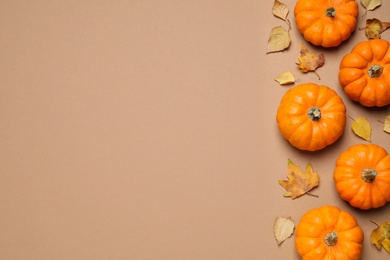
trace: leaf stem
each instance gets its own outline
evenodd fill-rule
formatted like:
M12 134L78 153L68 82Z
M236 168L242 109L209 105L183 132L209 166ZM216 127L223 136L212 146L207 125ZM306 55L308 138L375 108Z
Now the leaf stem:
M372 220L369 221L371 222L378 226L379 227L381 226L376 222Z
M314 70L314 72L317 76L320 81L321 79L319 74L318 74L316 70Z
M305 192L305 194L315 197L319 198L319 196L315 194L313 194L309 192Z

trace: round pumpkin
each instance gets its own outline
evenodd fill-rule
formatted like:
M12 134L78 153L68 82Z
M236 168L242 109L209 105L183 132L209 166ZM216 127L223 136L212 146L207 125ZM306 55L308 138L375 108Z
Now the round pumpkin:
M340 62L339 81L345 92L351 100L359 102L364 106L369 107L381 107L390 104L390 45L388 41L381 39L374 39L367 41L359 42L352 50L352 51L344 56Z
M301 150L314 151L320 150L333 143L343 134L346 122L346 108L342 100L334 90L326 86L320 85L312 83L301 84L289 89L283 96L278 107L276 118L279 129L283 137L290 142L291 145Z
M296 234L295 247L302 260L320 260L324 259L351 260L359 260L362 252L362 244L364 237L363 232L353 215L334 206L325 205L319 208L311 209L303 215L296 228Z
M343 200L347 201L354 207L362 209L378 208L386 204L390 199L390 156L385 149L375 144L358 144L350 147L345 151L341 153L336 162L336 166L334 172L334 179L337 191Z
M330 47L336 47L342 42L348 39L357 26L357 18L359 13L358 4L353 0L298 0L295 5L294 12L295 19L298 29L303 35L306 40L317 46Z

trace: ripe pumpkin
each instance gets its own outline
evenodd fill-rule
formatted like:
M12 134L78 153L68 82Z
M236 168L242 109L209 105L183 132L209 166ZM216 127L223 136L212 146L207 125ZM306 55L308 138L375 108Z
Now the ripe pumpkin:
M348 39L353 31L355 30L357 23L357 18L359 13L358 4L353 0L298 0L295 5L294 12L295 19L298 29L303 35L306 40L317 46L330 47L336 47L342 42Z
M281 100L277 112L276 118L280 132L285 139L289 141L291 145L301 150L314 151L320 150L329 145L334 143L342 134L344 130L346 122L346 108L342 100L334 90L326 86L320 85L312 83L301 84L289 89L284 95Z
M386 204L386 202L390 201L390 156L385 149L375 144L358 144L350 147L339 156L336 162L336 166L334 172L334 179L337 190L342 199L349 202L354 207L362 209L378 208Z
M363 232L356 220L351 214L336 207L327 205L319 208L311 209L303 215L296 228L296 234L295 247L302 260L320 260L324 259L351 260L359 260L362 252L362 244L364 237Z
M351 52L345 55L340 62L339 81L345 92L351 100L360 102L363 106L370 107L376 106L381 107L390 104L390 45L388 41L381 39L372 39L374 40L364 41L359 43L353 48Z

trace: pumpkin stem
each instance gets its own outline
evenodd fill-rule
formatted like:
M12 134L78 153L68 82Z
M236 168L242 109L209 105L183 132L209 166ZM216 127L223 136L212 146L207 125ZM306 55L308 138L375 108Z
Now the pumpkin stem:
M382 73L383 69L382 66L376 64L372 64L368 70L367 72L368 72L370 78L379 77Z
M325 236L324 241L327 246L334 246L337 242L338 240L338 236L337 232L334 231L329 233Z
M315 107L311 107L308 111L308 117L313 121L318 121L321 117L321 110L319 108Z
M326 13L326 16L330 17L334 17L336 14L336 10L332 7L328 7L326 10L325 15Z
M377 176L377 171L375 169L369 168L365 168L362 170L361 177L365 182L366 182L370 183L374 181L376 176Z

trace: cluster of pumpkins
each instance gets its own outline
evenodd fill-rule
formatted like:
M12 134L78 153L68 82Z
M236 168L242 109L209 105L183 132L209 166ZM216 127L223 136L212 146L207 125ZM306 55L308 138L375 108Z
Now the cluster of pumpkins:
M293 146L301 150L312 151L318 151L336 142L343 133L346 125L346 108L340 96L331 87L310 83L304 83L287 90L280 102L276 116L278 127L283 137ZM385 149L376 144L358 144L350 147L338 157L334 172L335 185L340 197L354 207L365 210L384 206L390 199L390 156ZM297 226L295 246L298 253L303 259L360 259L362 251L362 244L364 235L355 218L349 213L332 206L323 206L312 210L304 214ZM382 39L374 39L360 42L347 54L341 59L338 77L339 82L348 97L366 107L383 107L390 104L390 43ZM352 33L356 28L359 11L358 6L355 0L297 0L294 10L295 21L298 29L307 41L317 46L327 47L336 47L349 38Z

